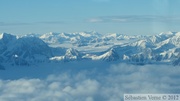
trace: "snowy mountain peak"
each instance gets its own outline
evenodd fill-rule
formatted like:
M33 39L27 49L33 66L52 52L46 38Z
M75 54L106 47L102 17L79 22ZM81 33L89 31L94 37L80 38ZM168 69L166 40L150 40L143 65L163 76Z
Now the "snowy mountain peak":
M25 37L40 37L42 35L34 33L30 33L25 35L19 36L18 37L18 38Z
M79 34L84 37L90 37L92 35L84 32L80 32Z
M69 50L68 48L65 55L68 56L79 56L80 54L78 51L73 48L69 48Z
M96 35L100 36L102 35L95 31L84 31L83 33L89 34L92 35Z
M173 32L169 31L170 32L163 32L158 35L163 35L167 36L175 34L177 32Z
M146 40L140 40L136 42L135 45L138 46L143 47L141 48L146 48L146 44L147 44Z
M60 33L50 32L47 34L52 35L58 35Z
M175 35L179 37L180 37L180 32L177 32Z
M10 43L8 42L12 42L17 39L16 36L9 34L5 33L1 33L3 34L0 34L0 41L4 43L5 44Z
M1 35L0 33L0 39L7 39L16 38L16 36L6 33L2 33Z
M110 34L106 36L108 37L114 37L115 38L119 36L121 34L115 33L110 33Z
M110 49L110 50L103 54L97 57L98 58L105 61L115 61L119 59L119 56L113 48Z
M65 54L62 58L65 62L77 60L80 60L82 56L81 56L80 52L72 48L71 48L67 49L67 50Z
M52 57L51 49L50 48L45 42L40 39L36 37L31 37L25 36L17 39L12 42L11 41L13 40L8 40L7 43L3 48L2 46L2 54L1 52L0 56L4 58L3 59L4 62L9 62L13 64L14 65L29 65L29 63L36 62L41 62L49 60L49 57ZM14 35L13 37L15 37Z
M44 34L39 37L42 38L47 38L52 36L56 36L60 34L58 33L50 32L45 34Z

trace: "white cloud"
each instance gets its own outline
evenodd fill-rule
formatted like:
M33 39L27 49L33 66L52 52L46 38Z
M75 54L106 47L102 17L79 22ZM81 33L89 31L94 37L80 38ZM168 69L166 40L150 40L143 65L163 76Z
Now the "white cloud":
M93 0L91 1L98 2L108 2L113 0Z
M61 73L62 74L54 74L50 75L45 79L28 79L6 80L0 80L0 101L118 101L122 100L123 94L126 93L180 93L180 80L179 76L180 72L180 68L176 67L172 67L167 65L153 65L139 66L123 64L115 65L108 68L103 68L107 70L103 70L93 69L84 70L80 70L75 74L74 71Z
M103 20L101 19L95 18L91 18L93 19L89 19L88 22L95 23L99 22L103 22Z
M140 15L142 16L138 15L123 15L119 16L104 16L92 18L87 21L93 23L99 23L97 22L102 23L112 22L117 23L124 23L139 22L157 22L170 23L174 22L179 23L179 16L164 16L148 15Z

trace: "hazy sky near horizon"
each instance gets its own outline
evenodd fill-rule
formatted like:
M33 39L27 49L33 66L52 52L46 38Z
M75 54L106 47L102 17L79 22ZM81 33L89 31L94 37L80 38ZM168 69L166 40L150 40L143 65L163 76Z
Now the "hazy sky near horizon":
M180 0L0 0L0 33L4 32L16 34L20 34L37 33L41 34L49 32L71 32L92 31L96 31L102 33L109 33L134 34L156 34L161 32L172 31L180 31L180 11L179 13L180 8L179 3L180 5Z

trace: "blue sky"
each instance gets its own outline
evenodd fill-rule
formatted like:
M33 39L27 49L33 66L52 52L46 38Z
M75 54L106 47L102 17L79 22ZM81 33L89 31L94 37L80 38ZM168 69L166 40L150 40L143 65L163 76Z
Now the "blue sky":
M180 0L0 0L0 33L4 32L16 34L20 34L37 33L41 34L49 32L69 32L92 31L96 31L102 33L108 33L112 32L126 34L156 34L161 32L172 31L180 31Z

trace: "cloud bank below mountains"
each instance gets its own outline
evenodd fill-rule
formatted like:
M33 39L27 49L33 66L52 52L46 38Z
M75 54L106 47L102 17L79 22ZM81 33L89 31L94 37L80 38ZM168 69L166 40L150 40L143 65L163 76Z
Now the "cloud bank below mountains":
M48 76L48 77L44 79L32 78L27 79L23 78L15 80L0 80L0 101L58 101L118 101L123 100L123 93L134 93L180 93L180 78L179 76L180 72L180 68L162 65L154 65L138 66L122 64L117 65L113 65L103 70L94 69L94 68L86 70L79 70L79 72L75 72L72 70L68 70L58 74L52 74Z

